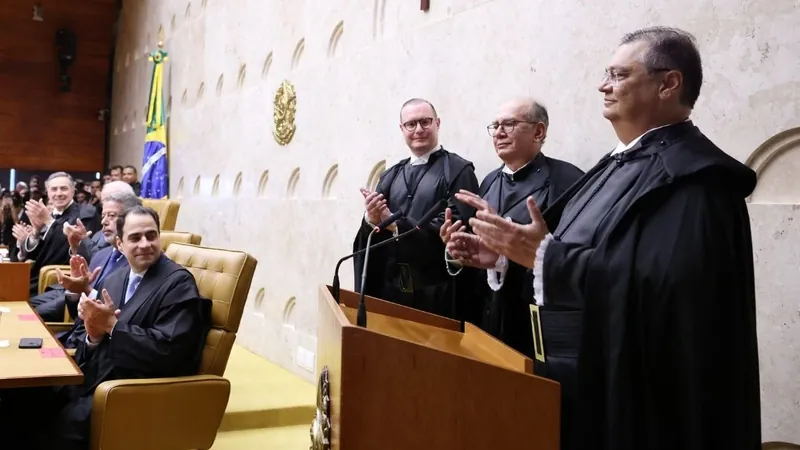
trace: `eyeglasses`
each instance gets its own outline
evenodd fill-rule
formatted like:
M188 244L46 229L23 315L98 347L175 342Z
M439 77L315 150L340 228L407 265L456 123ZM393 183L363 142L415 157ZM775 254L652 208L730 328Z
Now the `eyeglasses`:
M625 69L621 70L614 68L605 69L603 77L601 80L601 85L610 84L614 87L618 87L621 80L625 78L630 75L633 71ZM648 69L648 74L652 74L658 72L665 72L673 70L668 68L656 68L652 69Z
M418 124L423 130L430 128L434 120L433 118L428 117L412 120L407 121L401 124L406 130L410 132L415 131Z
M499 129L502 127L506 134L513 132L516 125L521 123L534 124L539 122L524 121L518 120L505 120L501 122L495 122L487 126L487 131L490 136L494 137Z

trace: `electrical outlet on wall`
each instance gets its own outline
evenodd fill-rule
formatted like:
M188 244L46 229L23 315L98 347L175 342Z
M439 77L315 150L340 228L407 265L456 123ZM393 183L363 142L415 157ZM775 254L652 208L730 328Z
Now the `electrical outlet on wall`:
M315 369L315 353L301 346L298 346L296 356L296 364L301 367L308 371L313 373Z

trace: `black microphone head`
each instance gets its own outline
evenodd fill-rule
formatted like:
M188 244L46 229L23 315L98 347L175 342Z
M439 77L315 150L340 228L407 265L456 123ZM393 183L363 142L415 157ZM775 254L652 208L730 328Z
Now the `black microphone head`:
M404 215L404 211L400 210L390 215L387 219L383 221L375 227L377 231L382 231L402 217Z
M447 199L440 199L431 209L426 212L424 216L420 219L417 226L422 227L429 223L444 210L447 206Z

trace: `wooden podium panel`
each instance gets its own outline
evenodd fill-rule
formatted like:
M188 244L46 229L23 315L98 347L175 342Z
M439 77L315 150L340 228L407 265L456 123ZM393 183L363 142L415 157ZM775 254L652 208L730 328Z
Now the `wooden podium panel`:
M322 286L320 296L317 370L327 367L330 384L331 448L335 450L382 449L436 449L501 448L555 450L559 449L560 403L560 386L555 382L534 376L531 361L470 324L460 333L458 322L372 298L366 300L368 315L367 328L354 326L358 294L342 290L339 305L335 302L327 286Z
M30 290L30 273L31 267L30 263L20 263L4 262L0 264L0 302L13 301L28 301Z

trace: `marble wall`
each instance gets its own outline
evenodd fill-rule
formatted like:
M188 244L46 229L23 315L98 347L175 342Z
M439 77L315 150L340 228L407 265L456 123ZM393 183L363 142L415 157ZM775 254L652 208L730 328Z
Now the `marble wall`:
M338 1L302 0L143 0L125 2L114 70L112 162L140 165L144 130L142 124L151 68L145 53L154 49L159 28L163 28L168 53L166 95L168 99L171 195L183 201L177 228L203 234L204 244L248 250L260 261L237 342L311 380L315 338L317 289L320 283L330 283L336 259L349 252L362 210L358 188L373 183L377 172L407 155L397 123L399 105L416 95L430 99L442 115L441 143L475 162L480 177L499 164L485 129L499 103L517 94L537 96L550 110L551 126L545 152L587 168L616 144L613 132L600 114L602 102L596 87L616 43L625 32L645 25L668 24L686 29L696 34L704 58L705 84L693 118L704 132L731 155L758 168L762 178L751 208L756 245L765 439L800 440L800 388L798 384L800 335L797 273L800 236L794 222L800 202L799 155L796 151L800 106L800 41L797 30L800 14L796 1L717 0L658 2L503 0L432 0L429 12L421 12L417 0ZM272 137L273 95L283 79L295 84L297 95L297 132L291 145L279 146ZM344 287L353 286L351 265L344 265Z

